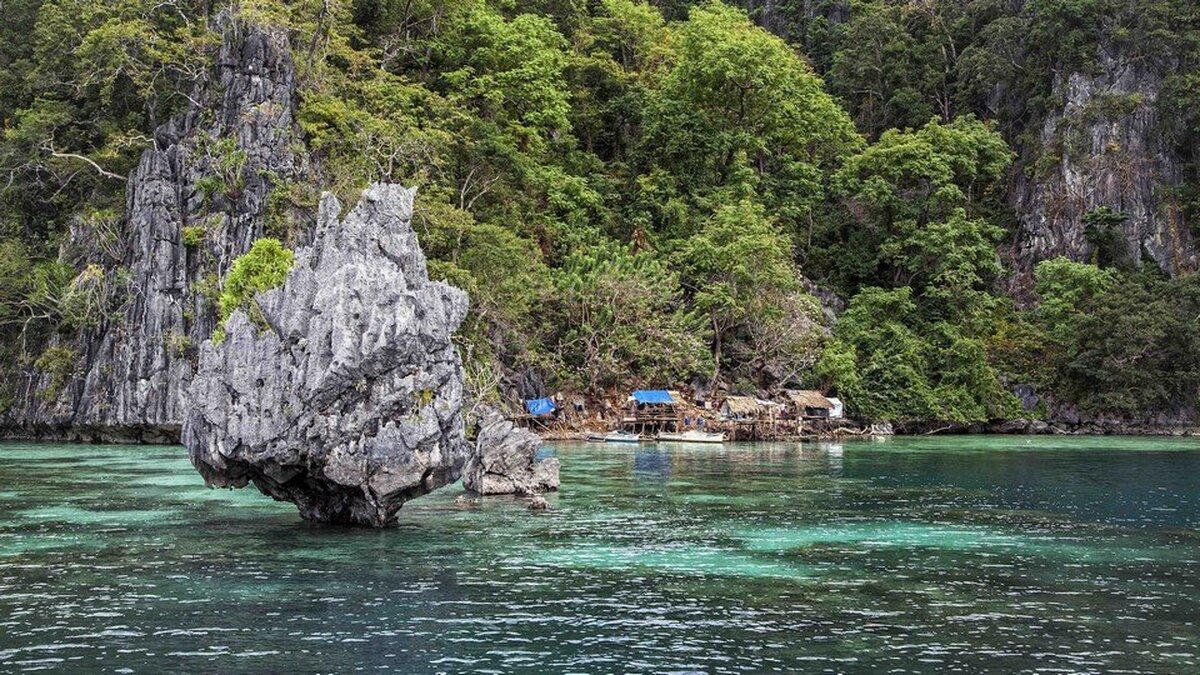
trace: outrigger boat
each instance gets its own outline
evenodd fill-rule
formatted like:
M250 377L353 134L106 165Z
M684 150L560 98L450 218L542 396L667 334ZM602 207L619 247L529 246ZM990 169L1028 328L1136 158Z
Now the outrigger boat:
M621 431L614 431L604 435L604 441L608 443L637 443L641 442L641 438L638 434Z
M717 444L724 443L726 439L724 433L707 432L695 430L691 430L683 432L660 432L655 438L659 442L703 443Z

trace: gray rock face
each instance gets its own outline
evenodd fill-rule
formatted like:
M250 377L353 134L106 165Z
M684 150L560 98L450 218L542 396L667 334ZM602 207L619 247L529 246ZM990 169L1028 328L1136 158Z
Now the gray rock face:
M1127 259L1139 264L1145 258L1172 275L1195 269L1198 261L1194 242L1184 220L1176 186L1183 185L1183 159L1163 130L1159 99L1164 74L1151 64L1125 57L1110 46L1099 51L1097 66L1089 73L1070 73L1056 80L1053 94L1064 102L1061 108L1044 121L1037 156L1024 158L1032 167L1030 176L1019 170L1012 198L1021 222L1015 245L1008 255L1019 271L1016 291L1027 290L1029 274L1036 262L1062 255L1078 261L1089 260L1093 252L1083 217L1102 206L1129 217L1118 229Z
M126 214L121 224L117 259L102 262L109 279L120 279L121 302L113 318L64 345L78 354L73 376L59 392L51 389L50 378L34 373L0 426L10 436L43 436L82 440L176 440L183 420L183 400L194 369L196 347L211 334L216 320L213 298L202 288L223 277L234 259L248 250L255 239L268 234L268 216L271 192L283 184L306 181L310 170L303 155L294 153L300 138L295 122L296 82L286 35L243 26L223 16L223 40L214 69L193 89L193 107L156 130L153 147L146 150L128 180ZM296 242L307 238L308 222L293 228ZM200 242L184 243L185 227L201 234ZM290 213L276 213L276 220L286 220Z
M227 321L225 342L202 346L198 371L190 386L190 404L182 436L194 464L211 486L240 487L252 482L265 494L295 503L304 519L376 526L391 524L402 503L458 479L469 452L462 433L463 367L450 338L467 312L467 296L461 290L427 279L426 262L410 224L414 191L393 185L373 185L343 222L338 220L340 205L331 195L323 197L314 243L297 251L294 266L282 287L259 295L257 299L269 328L262 331L239 310Z
M517 494L535 494L555 490L559 487L559 460L555 458L536 459L536 453L541 445L541 439L534 433L517 427L495 411L486 411L482 417L474 450L463 476L465 488L482 495Z
M746 9L750 17L764 28L793 43L801 44L804 37L803 26L815 19L821 19L833 25L849 22L851 9L849 0L803 0L799 1L779 0L741 0L736 3ZM802 45L808 47L812 45Z

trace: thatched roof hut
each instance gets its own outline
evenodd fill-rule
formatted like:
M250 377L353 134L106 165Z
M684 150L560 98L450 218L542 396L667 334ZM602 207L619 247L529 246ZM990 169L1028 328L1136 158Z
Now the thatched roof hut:
M820 392L815 390L788 390L785 394L789 404L798 416L805 417L829 417L835 405Z
M757 417L764 412L764 408L756 398L743 396L730 396L725 399L720 408L721 414L727 417L735 419L748 419Z

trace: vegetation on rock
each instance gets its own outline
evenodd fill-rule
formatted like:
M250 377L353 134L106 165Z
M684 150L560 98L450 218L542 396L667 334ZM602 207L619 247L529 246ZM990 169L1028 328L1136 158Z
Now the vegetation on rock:
M262 238L255 241L247 253L235 259L223 283L218 300L218 312L221 324L214 333L214 340L221 342L224 338L223 324L233 312L239 309L247 310L252 320L261 324L261 316L254 298L255 294L281 286L292 267L294 259L293 252L285 247L276 239Z

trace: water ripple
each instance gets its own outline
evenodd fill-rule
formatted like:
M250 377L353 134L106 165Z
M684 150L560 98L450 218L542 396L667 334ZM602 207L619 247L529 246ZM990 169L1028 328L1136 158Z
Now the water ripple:
M0 670L225 671L256 672L392 669L404 672L889 673L963 672L1194 673L1200 669L1200 455L1194 443L1154 439L1017 439L972 437L915 439L833 446L792 444L669 449L559 446L565 490L550 497L554 511L531 515L519 499L488 499L462 509L455 487L405 506L399 528L382 532L313 526L299 521L291 508L249 491L208 491L177 448L2 445L0 453Z

